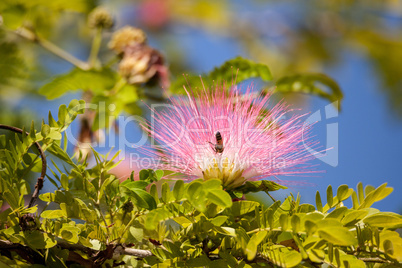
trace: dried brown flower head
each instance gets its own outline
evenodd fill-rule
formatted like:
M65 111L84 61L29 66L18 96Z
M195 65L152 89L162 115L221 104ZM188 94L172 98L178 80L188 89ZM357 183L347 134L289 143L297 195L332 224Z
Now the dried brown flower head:
M126 26L119 30L114 33L110 42L109 43L109 48L116 51L119 54L124 53L125 50L129 47L133 47L146 43L147 39L146 34L140 29L129 26Z

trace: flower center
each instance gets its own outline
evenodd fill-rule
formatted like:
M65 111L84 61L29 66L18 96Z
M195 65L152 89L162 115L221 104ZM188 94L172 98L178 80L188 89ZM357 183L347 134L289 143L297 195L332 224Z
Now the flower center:
M202 171L204 180L214 179L218 179L222 181L222 184L225 189L231 189L236 188L242 185L245 181L243 174L244 169L235 168L235 164L226 157L218 162L216 158L212 159L212 163L211 163Z

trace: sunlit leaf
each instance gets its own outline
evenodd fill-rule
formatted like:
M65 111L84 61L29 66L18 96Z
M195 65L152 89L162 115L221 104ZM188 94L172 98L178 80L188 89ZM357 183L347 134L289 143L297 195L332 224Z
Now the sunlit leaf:
M258 202L245 200L239 200L241 201L233 202L231 209L234 216L240 216L246 214L250 212L255 211L255 208L260 206L260 204Z
M67 217L67 216L63 210L45 210L41 215L42 218L53 219L65 217Z
M402 227L402 216L398 214L390 212L381 212L368 216L362 220L364 221L363 222L370 225L374 227L389 228L398 228Z
M357 244L357 241L353 233L342 227L337 227L329 226L327 227L321 227L318 231L318 235L319 233L320 237L331 243L335 245L346 246L352 246Z
M264 239L267 235L268 232L266 231L262 231L253 235L250 239L247 245L246 252L248 261L249 260L251 260L255 258L257 252L257 248L258 246Z
M289 93L289 92L296 93L302 93L311 95L315 95L328 100L330 102L335 104L336 108L340 107L340 101L342 100L343 96L342 92L338 84L334 80L324 74L316 73L311 74L299 74L287 76L281 78L277 81L276 86L274 92Z
M177 180L175 184L173 190L173 194L176 200L180 200L183 197L184 193L184 182L181 180Z
M228 61L227 61L220 66L215 68L209 73L201 75L204 84L210 87L214 83L220 83L225 82L230 84L233 82L239 83L245 80L252 78L260 78L264 81L268 81L272 80L272 76L270 71L268 67L264 64L254 62L250 60L239 57L237 57ZM184 93L183 85L187 85L187 81L191 88L202 88L202 83L200 77L193 75L195 76L180 77L171 85L171 90L176 93Z
M230 207L232 204L232 200L229 194L225 191L217 189L212 190L208 191L207 197L211 202L215 204L227 208L225 207Z
M101 93L102 91L111 89L116 82L117 77L115 73L109 69L103 69L99 71L95 70L84 71L80 69L74 69L69 73L60 75L55 78L50 82L46 84L40 88L39 93L45 96L49 99L54 99L59 97L70 91L82 90L86 90L90 89L93 91Z

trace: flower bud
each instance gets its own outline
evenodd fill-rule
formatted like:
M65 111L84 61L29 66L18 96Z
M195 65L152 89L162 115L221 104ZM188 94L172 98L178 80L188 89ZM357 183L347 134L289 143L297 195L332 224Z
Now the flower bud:
M97 7L89 13L88 18L88 26L91 28L98 28L109 29L113 26L114 22L112 17L108 10L102 7Z
M123 58L119 65L119 71L122 77L124 77L130 84L143 83L148 81L150 77L152 77L155 73L155 71L151 72L147 72L149 66L150 56L145 54L146 55L137 56L133 55L127 56Z
M163 87L167 87L169 83L164 81L168 79L167 76L167 69L164 65L164 60L161 54L156 50L145 45L140 45L135 47L131 47L126 50L123 58L119 65L119 71L120 75L126 79L129 84L133 84L148 83L155 78Z
M110 42L109 43L109 48L116 51L119 54L123 53L127 47L133 47L144 44L146 42L147 38L145 33L140 29L128 26L125 27L119 30L114 33Z
M128 213L132 211L134 207L132 202L130 201L126 202L122 207L123 211Z

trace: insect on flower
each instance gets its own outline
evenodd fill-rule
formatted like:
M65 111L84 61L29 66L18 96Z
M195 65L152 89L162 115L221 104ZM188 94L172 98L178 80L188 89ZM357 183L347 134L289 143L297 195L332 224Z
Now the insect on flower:
M214 146L214 151L217 153L222 153L223 151L224 150L222 137L219 131L217 132L216 132L215 136L216 140L216 144L214 144L210 142L209 143Z
M169 109L158 111L152 110L152 123L145 123L142 127L160 145L158 150L151 148L143 149L146 153L156 159L154 168L165 169L184 174L190 179L203 178L204 180L215 179L220 179L225 189L233 189L240 186L247 180L272 179L278 181L280 175L292 175L312 173L308 161L315 157L306 148L313 148L317 143L310 138L311 127L305 127L301 118L305 115L294 115L290 109L282 101L272 106L271 101L271 93L257 97L250 86L243 95L238 88L234 86L228 88L224 85L209 89L205 88L197 92L186 90L188 96L180 96L170 99ZM214 135L217 143L209 142Z

